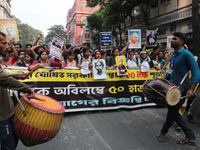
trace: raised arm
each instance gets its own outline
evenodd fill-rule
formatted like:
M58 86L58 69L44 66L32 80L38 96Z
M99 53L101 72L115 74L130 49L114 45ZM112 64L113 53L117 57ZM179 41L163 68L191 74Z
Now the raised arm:
M41 32L39 35L38 33L38 35L33 45L33 46L37 45L37 44L39 40L42 36Z
M36 54L35 49L41 45L36 45L31 48L32 55L33 53L33 58L35 58Z
M63 45L63 52L67 51L67 49L64 43Z
M162 47L162 45L159 41L159 44L158 49L153 53L154 54L150 56L150 59L153 60L156 56L156 54L157 56Z
M147 43L148 45L147 41L146 41L142 50L143 51L147 50L146 49Z
M121 54L122 56L124 54L130 43L131 42L127 42L126 46L122 49Z
M14 45L15 39L13 37L11 41L10 39L10 43L12 47L13 51L14 58L18 59L16 58L18 58L18 54L17 50L16 50Z

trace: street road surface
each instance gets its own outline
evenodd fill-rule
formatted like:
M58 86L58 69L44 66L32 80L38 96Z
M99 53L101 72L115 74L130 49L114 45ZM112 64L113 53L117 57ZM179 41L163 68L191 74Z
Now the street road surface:
M24 146L20 141L18 145L17 150L200 150L200 120L198 115L195 115L195 120L196 124L190 124L188 123L196 135L196 140L197 146L180 145L176 144L176 142L185 138L184 133L181 131L177 132L175 129L175 125L170 129L167 135L167 141L164 143L158 143L158 137L161 128L164 122L166 117L167 109L163 108L149 107L151 108L143 108L131 110L125 109L122 110L104 111L102 113L96 112L87 113L83 112L73 113L66 113L63 119L62 125L60 130L57 136L49 142L32 147L29 148ZM185 120L187 115L184 115Z

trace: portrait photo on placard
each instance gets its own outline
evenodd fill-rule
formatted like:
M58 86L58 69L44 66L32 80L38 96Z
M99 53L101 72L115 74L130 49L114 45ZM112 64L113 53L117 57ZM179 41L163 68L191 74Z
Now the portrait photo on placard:
M116 58L117 72L118 77L119 76L128 75L127 67L126 63L126 59L125 56L117 56Z
M129 49L137 49L141 48L141 30L139 29L135 29L133 30L129 30L128 33L129 40L130 44L129 45Z
M148 42L147 46L157 46L157 30L147 30L146 32L147 44Z
M84 75L90 74L89 66L89 62L83 62L81 65L81 73Z
M106 64L104 59L96 59L92 61L93 65L93 76L95 80L102 79L106 79L107 78L106 69Z

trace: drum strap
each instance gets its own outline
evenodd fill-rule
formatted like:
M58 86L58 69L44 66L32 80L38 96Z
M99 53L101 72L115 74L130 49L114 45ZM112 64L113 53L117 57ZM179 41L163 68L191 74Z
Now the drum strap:
M174 62L173 64L173 68L181 83L182 80L180 76L174 66ZM187 88L191 86L186 87L184 83L182 85L186 92L190 89L189 88Z

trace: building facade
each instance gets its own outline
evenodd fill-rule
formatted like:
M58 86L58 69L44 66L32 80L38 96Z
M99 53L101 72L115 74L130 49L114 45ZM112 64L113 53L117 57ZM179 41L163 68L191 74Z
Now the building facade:
M69 10L67 15L66 22L67 22L66 25L67 39L71 42L69 43L75 42L77 46L78 46L82 45L84 41L83 40L83 28L85 28L86 19L90 14L95 12L96 11L100 9L100 7L98 6L92 8L88 7L87 6L87 1L85 0L75 0L74 3L73 7Z
M144 14L139 10L141 10L140 6L137 7L133 9L133 15L137 18L133 20L131 20L131 24L132 23L130 27L126 27L129 29L141 29L142 35L142 44L144 44L146 40L146 30L154 30L158 29L158 42L162 43L164 49L167 45L167 36L172 36L174 32L182 32L188 35L188 45L190 50L193 50L192 43L192 0L154 0L154 5L150 8L146 8L147 10L149 26L145 26L144 24L145 20Z
M11 18L11 8L10 1L12 0L1 0L0 3L0 18Z

